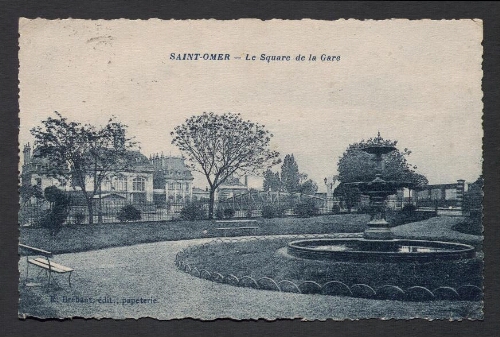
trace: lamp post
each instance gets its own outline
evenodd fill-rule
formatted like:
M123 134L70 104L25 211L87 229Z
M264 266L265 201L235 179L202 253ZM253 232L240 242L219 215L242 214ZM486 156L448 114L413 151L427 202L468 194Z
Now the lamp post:
M333 208L333 188L336 177L332 177L332 178L330 181L326 176L324 179L324 182L326 186L326 202L327 212L331 212Z

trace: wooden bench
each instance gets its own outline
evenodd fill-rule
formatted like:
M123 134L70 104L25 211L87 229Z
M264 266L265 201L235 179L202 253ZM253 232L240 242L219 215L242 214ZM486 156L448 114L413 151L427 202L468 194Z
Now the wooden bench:
M216 230L223 233L224 237L226 237L228 232L241 231L250 231L254 236L259 228L258 226L233 226L231 227L219 227L214 229ZM234 224L255 224L258 222L255 220L219 220L215 222L218 224L225 224L229 225Z
M50 259L54 256L51 252L33 247L22 244L19 244L20 251L20 255L25 255L27 263L26 270L26 281L28 280L29 272L29 266L30 264L40 268L47 273L48 279L48 285L50 285L52 280L52 273L63 274L68 273L68 283L71 288L71 276L74 269L70 268L54 262ZM35 258L30 258L30 257L40 256Z

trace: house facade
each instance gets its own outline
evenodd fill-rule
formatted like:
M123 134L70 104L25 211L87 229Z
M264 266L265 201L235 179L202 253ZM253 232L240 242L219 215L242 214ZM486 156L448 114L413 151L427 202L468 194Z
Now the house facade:
M157 154L150 157L150 162L154 170L154 182L153 187L154 199L156 204L182 205L192 200L193 194L193 182L194 178L191 172L184 162L184 157L166 156Z
M113 195L129 203L140 204L149 203L153 203L153 182L154 170L153 166L146 157L137 151L131 151L129 154L131 158L131 162L129 167L122 171L109 173L102 183L100 191L94 198L103 198ZM34 156L31 146L28 144L23 147L23 158L24 162L21 169L21 182L23 186L37 186L41 191L50 186L54 186L77 195L81 188L77 186L74 187L70 180L64 185L56 178L50 176L49 172L50 166L47 159ZM88 191L94 191L94 182L91 176L85 178L85 189Z

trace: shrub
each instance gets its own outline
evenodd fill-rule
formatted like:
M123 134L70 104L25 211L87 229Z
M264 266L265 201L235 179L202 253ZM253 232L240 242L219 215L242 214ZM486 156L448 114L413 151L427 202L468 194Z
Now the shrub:
M265 218L269 218L282 217L284 214L284 209L275 205L264 205L262 209L262 217Z
M410 215L414 213L416 210L417 209L415 205L411 204L408 204L404 205L401 211L404 214Z
M222 209L218 208L215 213L215 217L220 220L222 220L224 218L224 214Z
M206 218L206 214L201 204L192 202L194 203L189 203L185 206L182 209L180 213L180 218L183 220L191 220L189 221L197 220L201 220Z
M340 214L341 210L339 205L333 205L332 210L331 209L332 214Z
M141 218L141 211L132 205L127 205L123 207L122 207L118 213L117 218L119 221L123 221L124 222L129 221L140 220Z
M234 217L235 213L235 210L231 208L227 208L229 209L224 209L224 218L225 218L229 219Z
M74 214L74 223L78 225L82 224L85 220L86 216L83 212L78 212Z
M302 202L297 204L294 209L295 214L296 214L300 217L308 217L313 216L318 214L319 210L316 206L313 201L308 201L306 202Z
M360 204L357 210L357 213L360 214L367 214L372 215L373 211L371 206L366 204Z
M49 210L44 211L37 224L41 227L49 229L52 236L54 236L61 230L62 226L69 214L69 198L64 191L61 190L54 186L50 186L45 189L44 192L45 199L50 202L51 206Z

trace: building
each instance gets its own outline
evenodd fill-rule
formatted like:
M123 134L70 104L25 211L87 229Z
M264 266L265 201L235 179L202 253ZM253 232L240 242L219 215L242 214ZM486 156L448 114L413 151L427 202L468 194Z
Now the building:
M36 186L42 191L46 188L50 186L56 186L62 189L66 190L66 186L64 186L60 183L58 179L49 176L49 163L47 159L34 157L32 153L32 149L29 143L24 146L23 151L23 164L21 170L21 182L22 186Z
M217 188L215 196L215 200L222 200L227 199L240 194L247 193L249 189L248 184L247 175L244 179L244 183L241 183L239 178L234 176L230 176Z
M119 172L113 172L108 175L103 182L102 187L102 195L106 194L111 195L121 196L129 202L135 204L152 203L153 201L154 169L147 157L136 151L130 153L132 160L130 167L123 171ZM93 183L91 179L89 179L89 184Z
M195 187L193 187L192 192L192 201L205 201L209 200L210 194L208 188L203 189Z
M155 203L158 205L167 204L182 205L192 200L193 194L193 182L194 178L191 172L184 162L184 158L180 157L166 156L157 154L150 157L150 161L154 169L154 179L153 190Z
M120 198L127 202L137 204L152 203L153 199L153 177L154 169L148 158L137 151L130 151L129 155L131 159L130 165L126 169L110 173L104 180L99 191L93 199L108 198L111 194L116 198ZM40 158L32 154L32 150L30 144L26 144L23 150L23 165L21 171L21 181L23 186L37 186L42 192L46 187L55 186L72 193L77 200L81 189L70 181L63 185L57 178L51 177L49 173L50 167L48 160L44 158ZM86 177L85 188L88 191L94 191L94 179L90 176ZM33 153L37 153L35 148Z
M457 180L456 183L428 185L421 189L414 191L413 195L412 197L419 207L442 207L447 208L452 207L461 208L463 200L466 185L464 180Z

